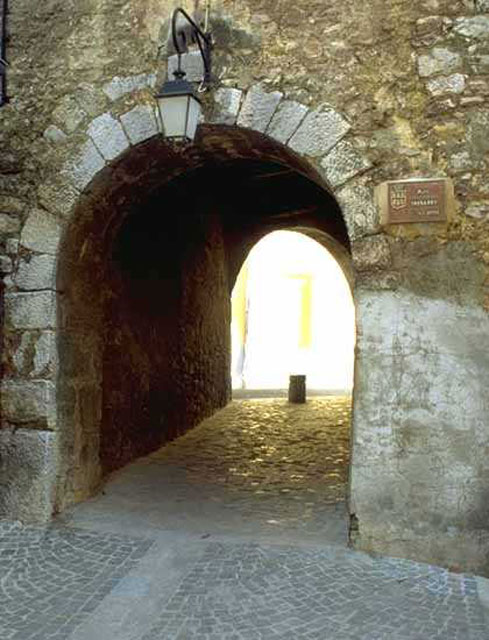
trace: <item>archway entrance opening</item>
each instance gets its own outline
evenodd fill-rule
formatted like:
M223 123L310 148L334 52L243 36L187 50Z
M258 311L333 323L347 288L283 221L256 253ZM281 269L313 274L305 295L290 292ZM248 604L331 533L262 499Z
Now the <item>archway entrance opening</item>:
M339 207L314 170L295 154L260 134L233 128L207 126L191 151L169 147L160 139L152 139L129 152L93 182L64 236L58 271L59 307L58 349L59 353L58 404L63 433L57 502L59 508L95 493L109 473L129 464L127 490L97 498L112 501L106 510L111 511L118 500L123 511L129 503L141 523L147 518L161 518L163 526L177 526L183 512L188 526L230 528L229 515L238 528L249 515L251 528L273 527L284 519L300 528L308 509L315 535L324 530L326 509L330 508L319 487L305 486L295 495L282 481L287 461L278 461L260 487L250 480L249 467L259 463L260 453L241 427L246 423L253 432L255 415L233 417L219 411L231 401L231 294L240 269L251 248L266 235L283 228L305 233L330 249L348 277L350 273L348 234ZM228 420L234 420L238 428L232 433Z
M287 231L275 231L260 240L251 251L241 269L232 293L232 365L231 372L234 397L256 394L283 396L286 392L290 375L305 375L308 392L316 394L321 393L351 394L353 383L353 372L355 329L354 307L349 284L341 268L331 254L316 241L302 233Z

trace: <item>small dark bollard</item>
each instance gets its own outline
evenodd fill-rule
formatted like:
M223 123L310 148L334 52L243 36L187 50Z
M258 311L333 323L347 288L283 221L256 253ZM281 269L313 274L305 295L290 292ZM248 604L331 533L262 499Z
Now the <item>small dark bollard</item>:
M290 403L306 403L306 375L290 375L289 382L288 399Z

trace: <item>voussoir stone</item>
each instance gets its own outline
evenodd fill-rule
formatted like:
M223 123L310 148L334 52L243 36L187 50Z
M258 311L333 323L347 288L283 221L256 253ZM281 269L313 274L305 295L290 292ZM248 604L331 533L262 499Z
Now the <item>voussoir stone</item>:
M71 184L64 181L57 176L39 185L37 192L40 204L53 214L66 218L70 215L80 196L80 192Z
M324 176L331 187L338 187L360 173L368 169L372 166L368 158L362 154L350 143L346 141L342 141L337 145L320 161Z
M346 185L336 192L336 197L339 204L349 232L350 239L356 239L368 234L376 233L379 229L379 218L377 209L374 201L372 188L365 186L351 183Z
M39 209L34 209L30 213L22 230L20 238L20 242L23 247L41 253L56 255L58 248L61 232L61 226L56 218L46 211Z
M149 105L138 105L128 112L122 115L120 119L129 139L132 144L137 144L158 134L158 129L154 109Z
M459 18L455 21L452 32L470 39L481 40L485 39L489 37L489 16L483 15L478 15L470 17Z
M418 72L421 77L429 77L437 75L448 75L461 69L463 63L461 55L448 49L440 47L436 47L427 54L419 56L418 61Z
M105 160L91 139L87 139L80 147L77 151L63 167L62 172L72 184L82 192L93 178L105 165Z
M441 76L430 79L427 83L427 87L430 93L434 96L450 93L461 94L465 89L466 82L464 74L457 73L449 76Z
M235 125L239 111L243 94L243 91L239 89L233 88L222 87L215 92L214 97L215 106L212 121L220 124Z
M237 120L237 124L243 127L250 128L256 131L264 132L268 126L283 95L281 92L266 92L260 85L254 85L247 93L242 107Z
M288 146L299 153L315 157L322 156L332 149L346 134L351 129L350 125L340 114L330 107L324 107L308 113L296 132L289 141Z
M29 291L44 289L55 289L55 285L56 255L42 254L40 255L33 255L24 257L19 261L19 265L16 273L14 277L14 282L19 289Z
M290 100L284 100L279 105L274 115L266 132L269 136L282 143L286 144L298 128L306 115L308 111L308 107L296 101Z
M56 327L56 299L54 291L37 291L32 292L7 293L5 296L5 319L7 327L15 329L51 329Z
M113 160L117 157L129 147L129 141L119 121L114 118L110 113L105 113L92 120L87 129L88 134L99 151L106 160Z

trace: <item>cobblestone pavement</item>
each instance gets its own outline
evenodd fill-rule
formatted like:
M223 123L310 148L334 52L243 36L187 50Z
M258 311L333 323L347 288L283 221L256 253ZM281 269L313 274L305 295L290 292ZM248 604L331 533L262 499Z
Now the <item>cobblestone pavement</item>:
M346 395L311 399L304 405L293 405L282 399L262 399L235 401L188 433L149 457L152 462L186 470L186 482L223 488L236 507L256 514L261 511L278 522L296 523L302 530L308 526L320 528L326 506L344 504L345 499L350 452L350 428L351 398Z
M74 530L67 528L22 526L18 523L0 522L0 639L5 640L25 640L66 639L84 621L103 599L138 562L151 545L152 541L132 539L124 536Z
M290 640L424 640L428 639L465 640L487 640L488 634L482 610L478 603L476 582L473 577L450 574L442 569L406 561L387 559L375 560L361 554L341 554L329 551L265 548L255 545L233 546L216 543L209 545L202 557L180 584L174 595L169 599L161 616L143 640L269 640L273 639Z
M345 548L344 526L344 500L349 454L349 397L312 398L305 406L290 406L283 400L236 401L183 437L113 475L100 495L68 511L50 527L23 526L0 521L0 640L361 640L489 640L489 632L479 594L489 594L489 582L472 576L452 574L443 569L399 559L375 558ZM338 516L340 536L332 535L327 523Z

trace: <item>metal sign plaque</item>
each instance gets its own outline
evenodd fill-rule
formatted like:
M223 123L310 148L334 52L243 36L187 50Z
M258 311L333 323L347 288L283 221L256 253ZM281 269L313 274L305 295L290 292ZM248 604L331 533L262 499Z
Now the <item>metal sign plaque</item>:
M447 218L446 195L446 180L421 180L419 181L409 181L389 182L387 194L387 223L391 224L400 223L408 223L445 222Z

